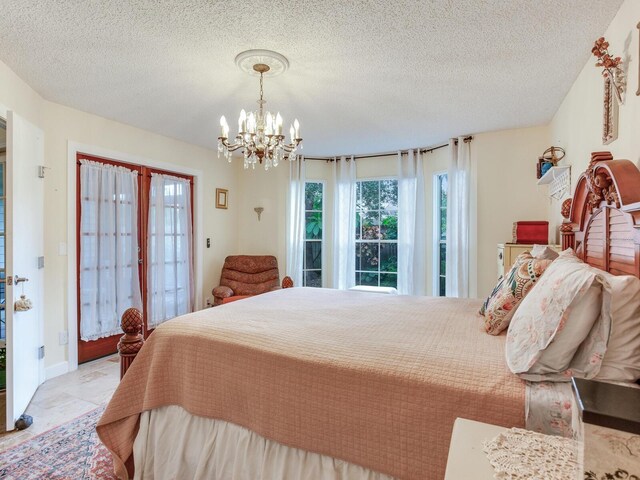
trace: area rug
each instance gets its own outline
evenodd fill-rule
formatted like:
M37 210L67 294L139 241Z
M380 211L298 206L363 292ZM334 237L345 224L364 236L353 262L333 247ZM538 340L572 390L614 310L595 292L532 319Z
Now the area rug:
M94 429L105 407L100 407L58 427L50 430L0 453L0 479L23 480L48 479L63 480L114 479L111 455L98 438Z

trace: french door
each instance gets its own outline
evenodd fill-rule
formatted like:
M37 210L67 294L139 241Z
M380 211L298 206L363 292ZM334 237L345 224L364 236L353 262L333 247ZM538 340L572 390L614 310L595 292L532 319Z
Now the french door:
M162 321L193 310L192 258L193 177L79 153L77 157L77 235L78 361L81 363L114 353L120 336L119 319L125 309L133 306L143 310L145 337Z

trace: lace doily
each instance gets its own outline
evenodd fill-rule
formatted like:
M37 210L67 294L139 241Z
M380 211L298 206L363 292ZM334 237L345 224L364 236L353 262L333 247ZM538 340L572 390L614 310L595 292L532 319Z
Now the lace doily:
M546 435L517 428L512 428L489 441L485 441L482 447L495 471L494 478L516 480L525 479L564 480L574 478L578 478L576 474L579 467L577 456L577 442L571 439Z

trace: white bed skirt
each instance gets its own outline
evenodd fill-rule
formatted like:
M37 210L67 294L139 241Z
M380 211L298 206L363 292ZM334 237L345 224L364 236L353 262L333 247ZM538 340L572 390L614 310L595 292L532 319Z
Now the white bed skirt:
M247 429L228 422L195 416L178 406L167 406L155 410L143 412L140 418L140 428L134 443L135 480L167 480L171 479L192 480L271 480L284 479L307 480L392 480L390 477L338 459L286 446L265 438Z

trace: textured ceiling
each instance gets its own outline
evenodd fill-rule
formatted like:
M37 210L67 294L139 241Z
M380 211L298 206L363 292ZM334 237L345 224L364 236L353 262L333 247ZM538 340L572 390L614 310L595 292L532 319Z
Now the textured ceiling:
M607 27L623 0L431 0L427 1L257 0L250 2L129 0L64 1L58 0L0 0L0 59L48 100L203 146L215 147L220 115L226 115L234 135L240 108L255 108L258 90L257 80L241 72L233 63L237 52L258 47L278 51L290 59L290 69L282 76L265 80L266 107L283 113L286 132L294 114L299 118L307 156L378 152L435 144L455 135L548 123L590 55L591 44Z

